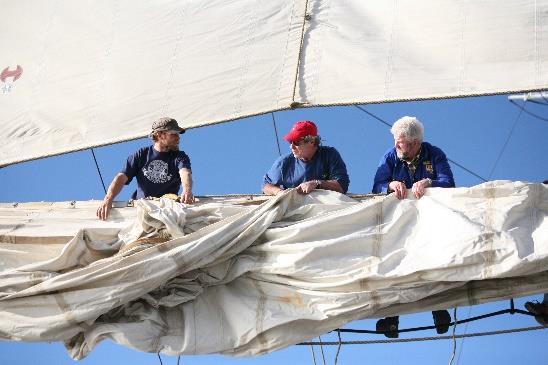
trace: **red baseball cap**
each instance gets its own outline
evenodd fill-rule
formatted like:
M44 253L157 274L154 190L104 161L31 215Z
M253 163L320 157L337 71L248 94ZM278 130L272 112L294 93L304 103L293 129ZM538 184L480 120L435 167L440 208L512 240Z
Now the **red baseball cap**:
M315 124L311 121L297 121L293 126L289 133L283 138L289 142L296 142L306 136L317 136L317 128Z

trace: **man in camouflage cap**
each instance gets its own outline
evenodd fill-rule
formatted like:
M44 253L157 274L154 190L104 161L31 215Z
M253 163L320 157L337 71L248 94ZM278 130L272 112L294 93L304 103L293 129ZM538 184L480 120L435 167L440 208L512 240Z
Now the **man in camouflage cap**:
M182 183L183 189L180 199L183 203L191 204L195 201L192 192L192 179L190 159L184 151L179 150L180 135L186 131L179 126L176 120L172 118L161 118L153 123L149 136L153 141L153 145L142 148L129 156L124 167L114 178L101 205L97 210L97 216L104 221L108 216L114 199L120 192L124 185L128 185L135 176L137 183L137 190L132 194L132 199L140 199L148 197L160 197L166 194L178 194Z

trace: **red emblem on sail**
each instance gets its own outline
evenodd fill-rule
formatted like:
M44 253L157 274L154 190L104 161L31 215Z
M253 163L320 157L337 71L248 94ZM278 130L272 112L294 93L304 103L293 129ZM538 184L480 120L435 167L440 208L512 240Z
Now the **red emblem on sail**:
M12 71L7 66L0 74L0 81L5 82L7 77L13 77L13 81L15 82L22 75L23 69L20 65L17 65L16 69Z

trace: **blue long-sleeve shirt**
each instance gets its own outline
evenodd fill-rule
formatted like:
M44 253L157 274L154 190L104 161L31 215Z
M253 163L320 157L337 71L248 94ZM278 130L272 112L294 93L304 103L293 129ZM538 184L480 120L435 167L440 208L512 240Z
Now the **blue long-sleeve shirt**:
M335 148L326 146L319 146L318 150L310 162L304 162L294 157L292 153L284 155L278 158L263 178L263 186L268 183L285 189L297 187L303 182L319 179L320 180L337 180L341 187L344 193L346 193L350 182L346 166L339 153Z
M407 164L399 158L398 158L395 147L390 149L382 158L379 164L374 180L373 193L388 193L388 186L391 181L403 181L408 189L412 188L414 182L427 178L432 179L432 187L455 187L453 176L450 166L444 153L441 149L426 142L422 142L420 156L417 162L414 176L412 176Z

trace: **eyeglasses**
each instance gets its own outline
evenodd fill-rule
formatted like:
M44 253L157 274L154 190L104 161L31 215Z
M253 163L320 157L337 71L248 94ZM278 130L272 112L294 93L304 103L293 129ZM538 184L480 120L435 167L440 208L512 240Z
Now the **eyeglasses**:
M298 147L304 144L305 142L306 144L306 139L304 138L302 138L296 141L292 141L291 140L290 145Z

